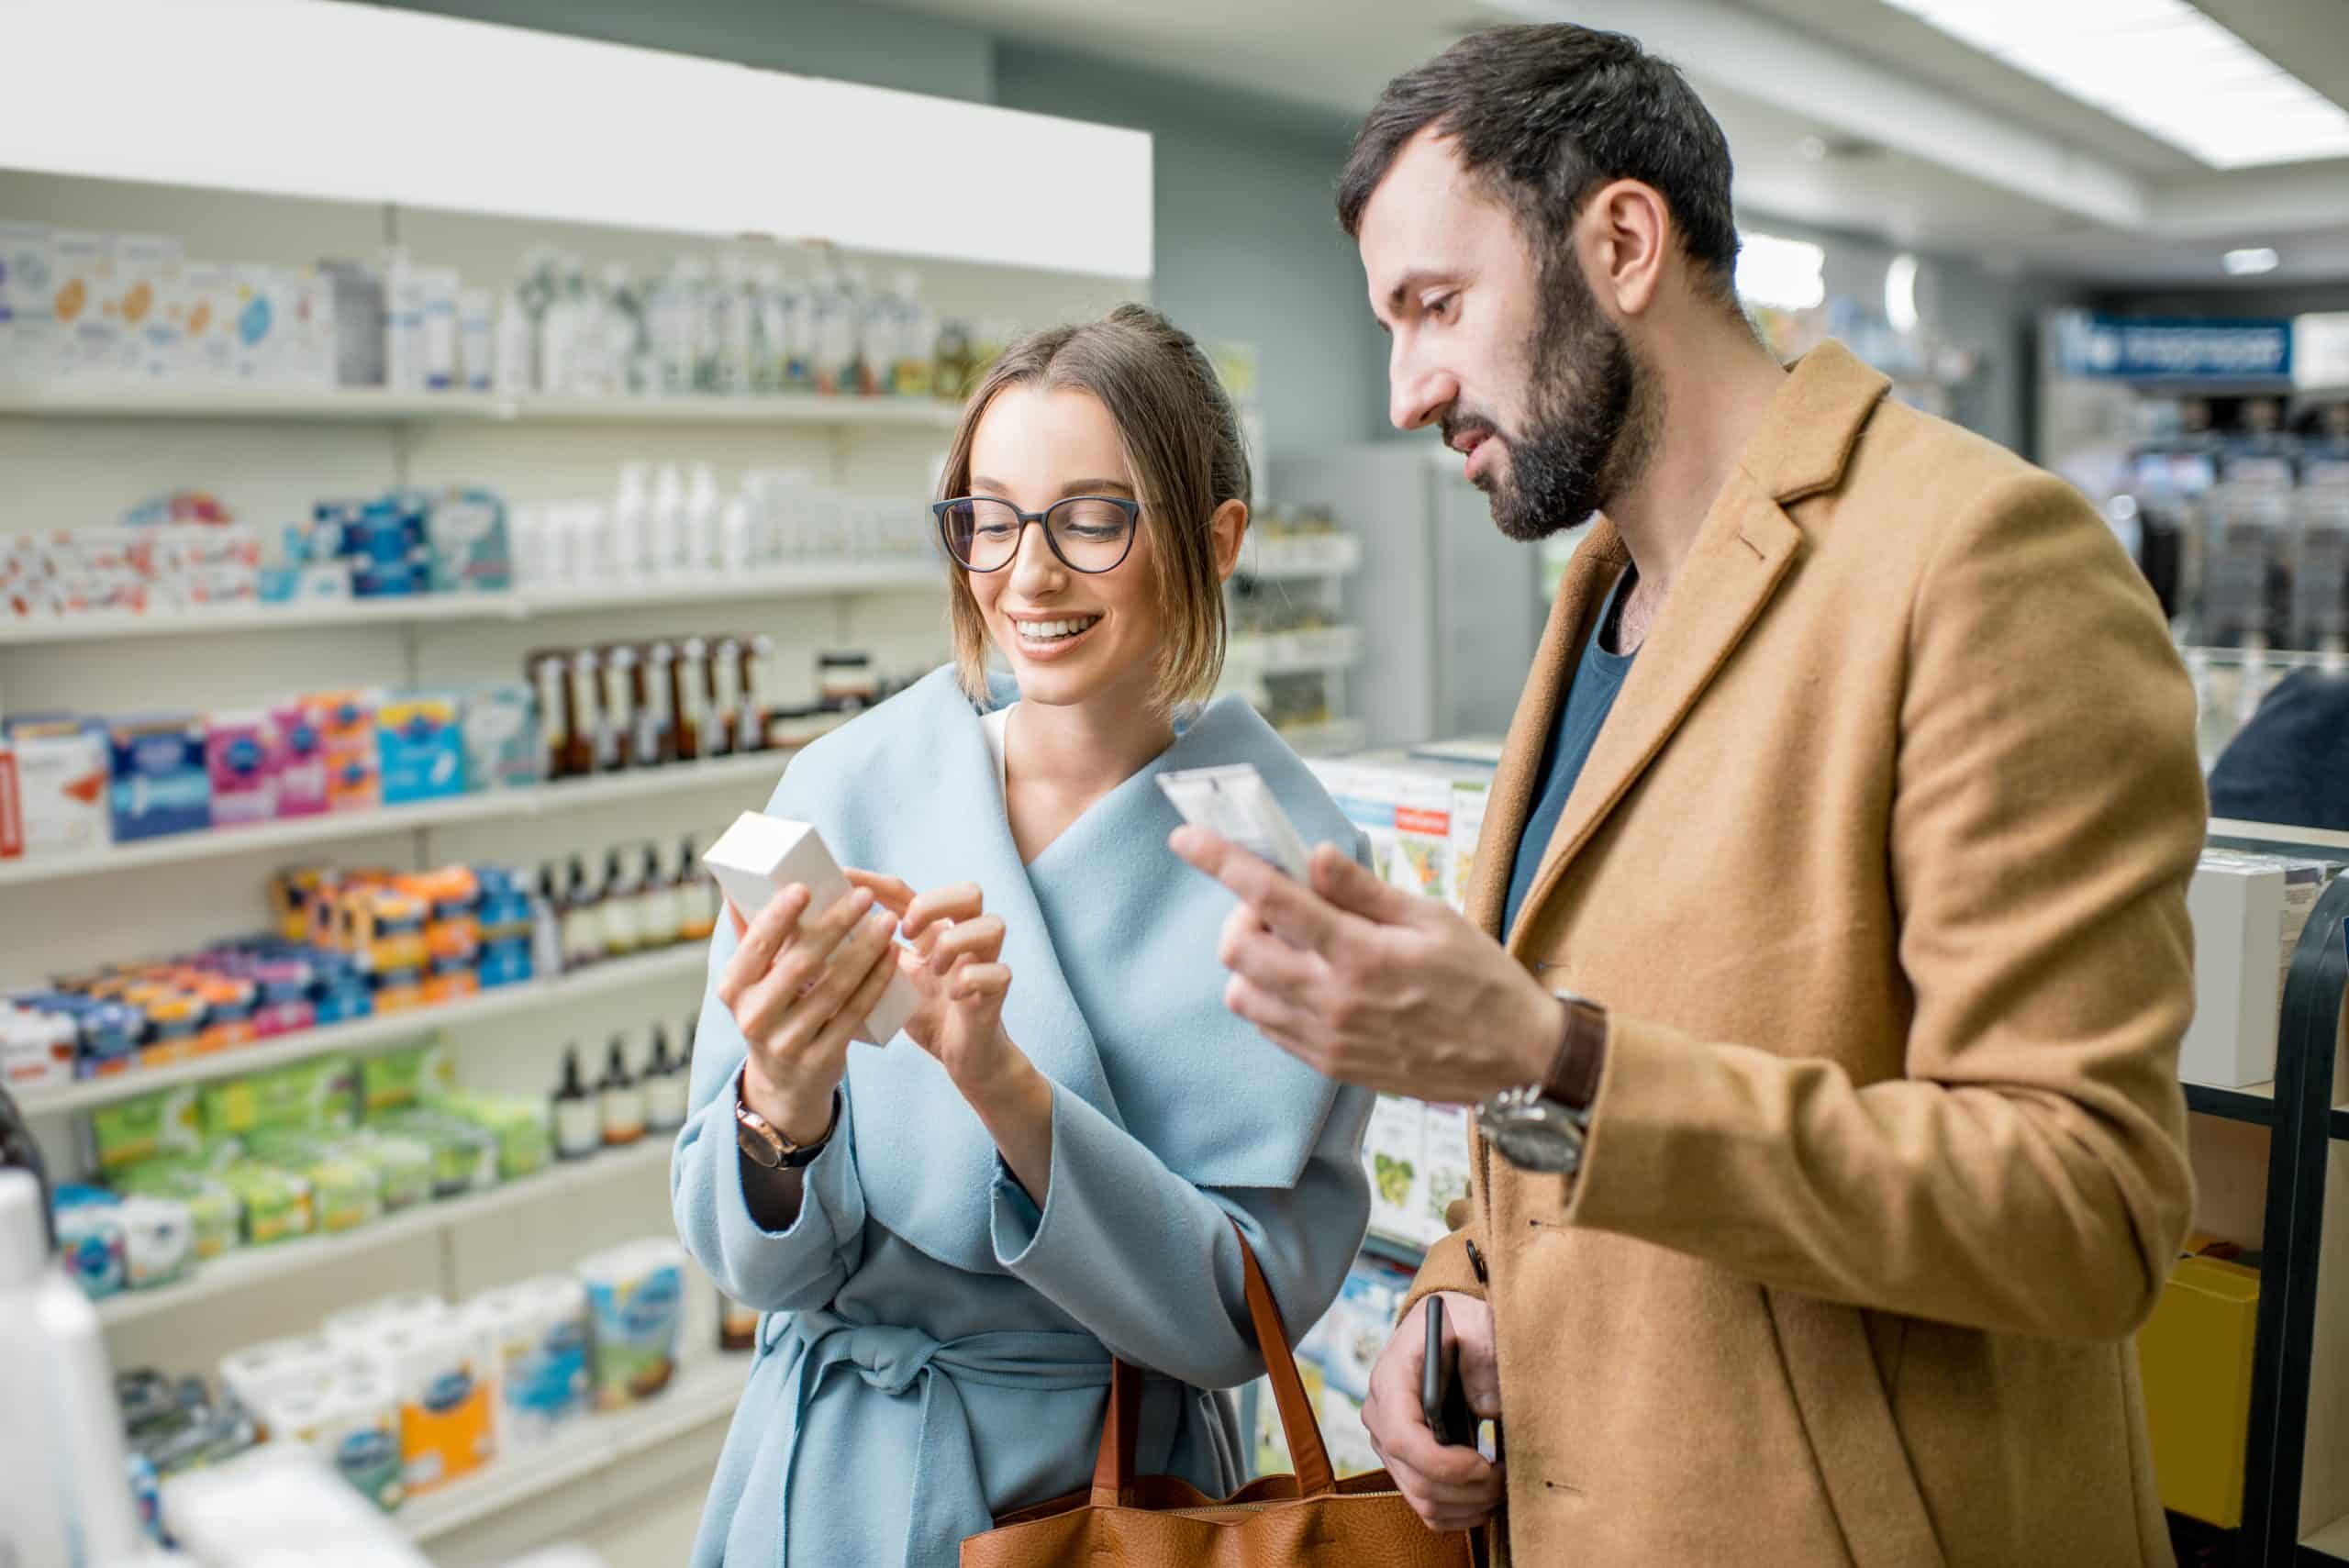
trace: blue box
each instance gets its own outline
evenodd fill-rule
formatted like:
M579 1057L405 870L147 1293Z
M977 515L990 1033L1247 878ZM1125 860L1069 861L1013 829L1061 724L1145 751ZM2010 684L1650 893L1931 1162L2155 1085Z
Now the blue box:
M500 941L484 946L480 952L478 962L478 983L484 989L528 982L532 976L530 948L527 941Z
M110 811L114 838L118 842L205 829L211 825L211 786L206 754L206 725L196 716L174 715L133 718L112 723L107 729L111 755Z
M465 789L464 751L459 698L450 694L424 693L396 695L380 704L376 713L382 803L387 806L459 795Z

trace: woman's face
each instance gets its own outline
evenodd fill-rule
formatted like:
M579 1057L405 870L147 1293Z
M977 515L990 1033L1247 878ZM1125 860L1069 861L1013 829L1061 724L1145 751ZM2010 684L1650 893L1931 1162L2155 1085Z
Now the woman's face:
M1024 528L1013 562L991 573L968 572L966 577L992 639L1008 662L1025 700L1061 707L1108 700L1148 705L1164 630L1154 587L1151 518L1143 517L1126 559L1107 573L1079 573L1052 553L1041 525ZM972 438L970 495L1009 500L1024 512L1040 513L1070 495L1103 495L1140 502L1114 424L1105 407L1088 392L1013 385L994 396Z

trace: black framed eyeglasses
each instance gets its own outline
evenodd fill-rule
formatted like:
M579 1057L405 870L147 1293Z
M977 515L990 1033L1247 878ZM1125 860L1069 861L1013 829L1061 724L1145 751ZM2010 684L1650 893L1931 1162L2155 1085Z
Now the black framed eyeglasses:
M999 570L1015 561L1027 525L1041 525L1049 549L1063 564L1082 574L1098 574L1116 569L1130 553L1141 507L1139 503L1117 496L1068 496L1040 513L1024 512L1011 502L997 497L974 496L939 501L931 506L951 557L968 571L985 573Z

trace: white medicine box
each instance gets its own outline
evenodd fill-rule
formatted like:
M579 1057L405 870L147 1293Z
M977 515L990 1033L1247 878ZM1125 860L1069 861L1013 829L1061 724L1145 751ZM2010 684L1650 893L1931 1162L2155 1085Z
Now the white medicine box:
M818 830L811 825L745 811L704 854L703 861L744 920L753 919L780 889L796 884L806 886L812 896L802 920L815 919L852 889ZM892 976L887 989L855 1037L869 1043L885 1044L900 1033L920 1003L912 984L901 973Z
M2204 851L2188 887L2188 909L2194 934L2196 1009L2180 1051L2179 1076L2187 1082L2232 1089L2272 1080L2275 1071L2288 873L2286 862L2275 857L2213 850Z

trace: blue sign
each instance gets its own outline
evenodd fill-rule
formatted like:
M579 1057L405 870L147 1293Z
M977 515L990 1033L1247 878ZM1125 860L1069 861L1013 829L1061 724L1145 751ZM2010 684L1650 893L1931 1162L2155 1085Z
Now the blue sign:
M2054 323L2055 362L2064 374L2101 379L2235 382L2288 378L2291 372L2292 323L2288 319L2132 318L2065 311Z

